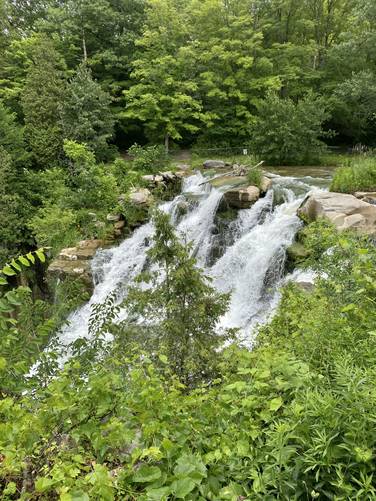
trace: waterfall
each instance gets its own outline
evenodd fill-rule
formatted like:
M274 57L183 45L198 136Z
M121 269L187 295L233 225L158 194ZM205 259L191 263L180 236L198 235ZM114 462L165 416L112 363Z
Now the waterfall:
M249 209L240 210L229 228L232 243L224 249L222 256L213 263L208 264L208 257L212 245L215 220L222 193L219 189L212 188L201 174L197 173L185 179L181 194L172 201L161 205L160 209L171 215L171 219L182 241L191 242L199 265L213 280L213 284L219 291L228 292L231 296L229 310L221 320L222 327L239 327L239 337L248 345L252 345L252 328L258 322L264 321L273 309L278 300L277 288L284 271L285 248L291 243L301 223L296 215L296 209L312 186L290 178L274 176L272 189ZM79 338L88 336L88 324L93 305L104 302L107 296L117 288L120 301L126 293L127 286L147 265L147 252L152 244L153 224L149 222L137 229L132 236L122 242L119 246L98 252L92 262L92 269L95 282L94 292L89 302L69 316L67 324L58 334L58 342L65 346ZM182 201L187 205L187 213L182 216L178 216L178 208ZM277 200L283 202L276 205Z

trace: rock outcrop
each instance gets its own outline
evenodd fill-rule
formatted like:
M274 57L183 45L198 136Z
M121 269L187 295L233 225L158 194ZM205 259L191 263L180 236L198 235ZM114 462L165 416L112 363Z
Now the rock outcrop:
M203 163L203 167L206 169L216 169L225 168L227 164L223 161L219 160L207 160Z
M98 249L109 246L113 242L97 239L87 240L79 242L77 246L75 247L63 249L59 254L56 259L53 260L48 269L48 273L52 276L55 276L62 279L69 277L76 278L80 278L90 291L93 289L93 283L91 269L91 261Z
M265 194L271 187L272 185L272 180L269 178L265 176L263 176L261 181L260 188L261 193Z
M288 271L292 271L309 257L311 253L309 249L305 247L301 242L295 241L286 249L287 259L286 263L286 267Z
M372 234L376 232L376 206L359 199L352 195L338 193L324 192L318 192L312 194L306 199L298 210L298 215L304 220L308 222L314 221L320 218L325 218L334 224L338 230L354 229L368 234Z
M224 193L224 200L227 204L229 208L244 209L250 208L260 197L260 190L255 186L250 186L246 188L233 188Z
M153 197L151 192L149 189L145 188L140 188L138 189L134 189L130 192L129 199L130 203L136 206L148 206L152 205L153 201Z
M355 192L354 195L357 198L371 204L375 204L376 206L376 193L375 191L373 192Z
M145 175L141 178L151 191L158 188L164 190L174 193L180 191L181 187L181 183L183 178L188 175L188 170L180 170L176 172L169 171L161 172L154 175Z

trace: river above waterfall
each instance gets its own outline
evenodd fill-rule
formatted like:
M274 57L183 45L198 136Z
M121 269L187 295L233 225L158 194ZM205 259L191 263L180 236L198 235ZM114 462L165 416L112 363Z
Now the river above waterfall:
M219 207L224 192L228 187L239 183L239 179L229 178L218 186L212 186L199 171L184 180L181 194L171 201L160 205L160 209L168 213L175 228L182 241L191 243L198 265L211 280L216 289L230 294L230 305L226 314L221 318L219 328L226 327L238 328L239 339L249 347L253 344L255 327L258 323L266 321L278 303L279 297L278 289L285 274L286 249L293 241L302 224L296 214L297 209L308 192L314 189L321 189L328 186L329 178L323 175L314 177L303 171L302 176L278 175L275 171L270 174L273 179L272 188L249 209L242 209L230 214L221 214ZM128 286L132 284L136 276L148 266L147 253L152 243L154 227L150 221L139 228L118 246L98 252L91 263L95 284L94 292L89 302L70 315L67 324L58 335L58 340L64 347L80 338L89 336L88 325L93 306L106 300L109 294L115 293L119 304L126 295ZM126 318L126 311L120 311L120 318ZM183 205L186 211L180 211Z

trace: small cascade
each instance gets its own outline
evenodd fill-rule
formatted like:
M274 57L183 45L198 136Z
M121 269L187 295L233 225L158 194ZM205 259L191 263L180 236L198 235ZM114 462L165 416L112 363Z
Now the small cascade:
M231 293L230 306L228 311L222 319L222 327L239 327L241 337L247 344L251 345L253 340L251 335L252 327L256 323L264 321L272 309L275 299L276 289L284 270L285 250L292 242L301 223L295 212L302 199L295 198L292 191L285 190L285 202L268 213L263 222L256 222L257 215L261 214L265 206L270 207L271 191L265 199L259 200L252 208L245 211L239 215L237 224L240 237L215 264L210 270L216 288L222 291Z
M308 184L276 176L273 181L273 188L250 208L238 211L236 218L229 225L230 238L220 257L214 261L208 259L213 245L213 232L216 214L223 194L219 189L212 188L201 174L197 173L184 180L182 193L172 201L161 205L160 209L171 215L171 219L183 242L191 242L198 264L213 281L214 286L220 291L231 293L230 308L221 321L221 327L239 327L239 335L247 345L252 346L252 329L255 324L266 319L278 300L277 287L284 272L285 249L292 241L301 223L296 215L296 210L305 195L312 188ZM99 251L92 262L92 267L95 284L94 292L89 302L69 316L67 324L60 332L57 341L65 347L77 339L88 336L88 325L93 305L104 302L107 296L116 290L119 303L125 297L128 287L136 276L147 266L147 252L152 244L154 226L150 221L135 231L131 237L125 240L117 247ZM186 214L180 215L178 210L183 202L187 208Z

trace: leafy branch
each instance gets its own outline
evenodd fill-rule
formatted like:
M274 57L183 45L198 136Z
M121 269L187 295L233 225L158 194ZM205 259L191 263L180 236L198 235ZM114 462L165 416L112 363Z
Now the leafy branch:
M7 277L15 276L22 271L23 267L27 268L35 264L37 258L40 262L44 263L46 260L45 252L46 248L40 248L40 249L28 253L28 254L17 257L19 258L14 258L11 262L6 264L0 271L0 285L8 285Z

